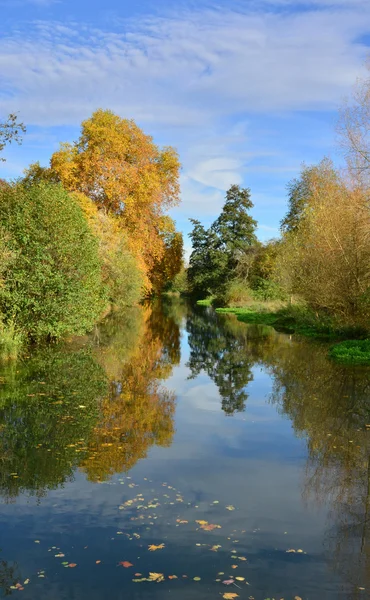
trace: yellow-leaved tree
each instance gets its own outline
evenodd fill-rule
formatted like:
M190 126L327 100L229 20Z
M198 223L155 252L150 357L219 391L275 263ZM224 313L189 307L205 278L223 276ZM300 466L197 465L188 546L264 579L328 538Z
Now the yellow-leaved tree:
M155 271L157 265L161 265L166 252L166 241L163 235L163 223L164 211L176 205L179 201L180 192L179 183L180 162L176 150L171 147L159 148L150 136L144 133L133 120L123 119L109 110L98 109L88 120L83 122L80 138L72 144L62 144L59 150L52 155L50 173L60 181L67 190L82 193L94 201L97 207L117 216L120 226L126 232L129 248L136 257L145 278L146 291L153 289L152 280L156 278Z

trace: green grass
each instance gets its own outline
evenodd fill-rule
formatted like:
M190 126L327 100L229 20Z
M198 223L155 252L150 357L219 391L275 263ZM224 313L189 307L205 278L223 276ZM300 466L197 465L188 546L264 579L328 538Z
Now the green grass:
M370 339L366 339L362 340L350 340L344 341L331 347L329 351L330 357L340 362L345 363L370 364Z
M212 304L213 298L211 297L201 300L198 300L196 303L201 306L211 306Z

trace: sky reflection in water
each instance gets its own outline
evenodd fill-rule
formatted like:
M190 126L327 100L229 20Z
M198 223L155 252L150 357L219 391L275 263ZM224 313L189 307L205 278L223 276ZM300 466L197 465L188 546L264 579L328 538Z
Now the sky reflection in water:
M370 505L369 421L369 369L337 366L326 359L327 347L279 334L270 328L241 325L233 318L175 301L112 318L86 339L32 353L21 365L4 366L0 375L0 494L0 586L2 595L11 594L31 599L161 598L169 593L178 600L220 598L225 593L236 593L242 598L354 599L365 597L370 589L370 554L368 514ZM149 573L164 574L164 582L131 581L150 578ZM149 552L149 544L166 546ZM134 565L126 568L118 564L124 560Z

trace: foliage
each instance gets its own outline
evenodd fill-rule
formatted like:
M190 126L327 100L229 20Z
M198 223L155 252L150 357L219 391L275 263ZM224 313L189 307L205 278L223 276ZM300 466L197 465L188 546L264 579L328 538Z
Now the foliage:
M213 306L245 306L253 299L253 293L249 286L243 281L239 279L233 279L220 288L213 301Z
M149 275L165 253L165 244L161 235L164 210L176 205L179 200L179 171L180 165L177 153L173 148L168 147L161 149L132 120L122 119L111 111L99 109L87 120L82 123L81 137L73 144L62 144L59 150L51 157L51 170L68 190L81 192L95 202L99 208L104 208L108 213L118 215L122 226L128 237L129 247L137 257L146 279L146 288L151 289Z
M160 234L164 247L164 253L161 258L154 265L150 277L152 284L154 293L159 294L167 288L183 268L183 238L181 233L176 231L175 224L171 217L166 216L161 219Z
M255 233L256 223L248 213L253 206L250 197L250 191L233 184L227 192L224 206L220 215L207 231L196 219L190 219L194 227L190 235L193 249L189 262L188 277L190 289L196 297L203 297L219 291L234 275L235 268L245 255L250 253L250 248L257 243Z
M33 338L60 337L65 334L82 333L91 328L105 307L101 276L101 265L98 254L97 241L90 231L82 210L73 198L66 193L60 185L42 184L30 187L17 184L0 190L0 229L6 233L5 245L12 259L3 272L3 284L0 290L0 309L6 323L13 319L17 328L24 331Z
M335 345L330 350L330 356L338 361L348 363L370 363L370 342L369 338L364 340L348 340Z
M370 288L370 274L368 266L370 261L370 214L367 204L367 195L359 188L352 188L332 169L332 175L328 176L328 164L326 160L309 176L310 190L309 206L297 230L286 234L282 244L279 260L280 264L280 281L288 292L298 294L315 311L325 311L330 315L341 319L343 323L350 326L359 325L365 326L369 322L370 312L369 292Z
M6 325L0 320L0 361L3 360L16 359L19 355L24 344L25 340L25 336L15 327L14 322L10 320Z
M20 145L22 141L22 134L26 132L26 128L24 124L19 122L16 114L12 113L8 117L6 121L0 123L0 153L3 151L6 145L11 143L14 141ZM0 162L5 160L4 158L0 157Z
M237 263L238 255L246 251L257 242L255 231L257 224L255 220L249 215L249 211L253 208L253 204L250 198L250 189L243 189L236 185L232 185L227 192L226 196L226 200L221 213L212 226L218 238L218 249L226 254L228 258L227 265L227 269L234 269Z
M135 305L142 299L144 284L144 277L133 254L130 250L127 239L127 235L122 228L118 218L114 215L109 215L106 211L98 209L96 205L86 196L80 193L74 193L73 197L78 201L89 223L90 229L99 242L99 254L102 266L102 279L107 289L108 298L112 304L120 308Z
M252 294L254 299L257 300L267 301L272 300L286 300L287 296L283 289L277 282L272 279L255 277L253 283Z
M164 289L165 292L177 294L182 295L188 295L188 281L187 270L184 265L182 265L180 271L174 276L172 280L168 282Z
M288 211L281 223L281 229L282 233L293 233L297 231L310 205L313 193L319 193L320 189L325 190L326 185L329 180L334 183L338 180L338 176L333 167L332 161L325 157L318 165L309 166L303 165L301 171L300 177L292 180L287 184L288 198Z

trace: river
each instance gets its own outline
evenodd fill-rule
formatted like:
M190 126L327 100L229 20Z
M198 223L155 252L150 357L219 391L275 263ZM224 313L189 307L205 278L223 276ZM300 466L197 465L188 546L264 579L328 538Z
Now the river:
M10 594L31 600L210 599L214 598L332 600L370 597L370 368L339 366L327 359L327 346L280 333L269 327L242 324L232 315L217 315L212 309L192 306L177 299L111 316L89 336L33 351L20 362L0 366L0 598Z

